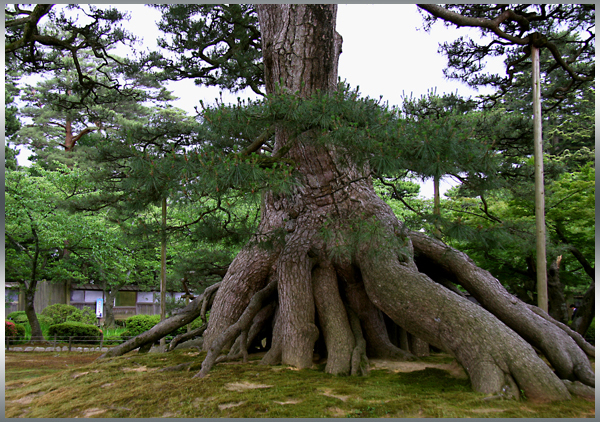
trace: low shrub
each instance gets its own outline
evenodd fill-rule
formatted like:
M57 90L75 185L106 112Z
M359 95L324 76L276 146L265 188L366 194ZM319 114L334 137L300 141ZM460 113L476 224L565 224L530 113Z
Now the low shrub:
M6 320L5 321L5 336L8 337L17 337L17 329L14 322Z
M49 336L52 337L56 335L60 340L66 341L71 336L75 342L95 343L100 341L102 334L101 330L97 326L73 321L68 321L50 326L49 331Z
M38 321L41 327L42 326L48 326L54 325L54 323L53 319L45 315L41 314L37 314Z
M135 315L126 319L126 332L123 333L122 336L132 337L140 334L151 329L153 327L160 322L160 315Z
M24 340L26 333L26 329L25 325L21 324L15 324L15 327L17 331L17 337L20 341L24 341Z
M24 324L19 324L12 321L5 320L5 337L10 339L10 344L16 344L25 342L26 328Z
M29 321L25 312L26 311L17 311L7 314L6 319L10 320L17 324L29 325ZM53 319L47 316L42 314L36 313L37 318L40 326L49 326L54 324Z
M42 312L42 315L49 317L53 320L53 325L60 324L69 321L78 322L82 322L83 316L83 312L74 306L70 305L62 304L55 304L45 308ZM94 317L94 321L90 321L87 323L94 323L95 319Z
M126 331L121 334L121 338L125 340L138 335L150 329L160 322L160 315L135 315L126 319ZM187 325L184 325L171 333L167 338L171 338L179 334L187 332ZM191 329L199 328L202 324L201 318L196 318L191 324Z
M5 318L18 324L28 324L28 319L26 315L25 311L16 311L9 313Z

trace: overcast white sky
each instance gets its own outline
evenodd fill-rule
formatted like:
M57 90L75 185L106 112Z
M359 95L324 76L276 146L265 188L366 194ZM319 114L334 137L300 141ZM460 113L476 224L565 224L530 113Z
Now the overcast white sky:
M353 87L360 86L360 91L363 95L377 98L381 95L391 104L400 104L403 93L419 97L436 88L438 94L457 92L465 96L478 94L459 82L446 80L443 75L443 69L446 63L445 58L437 53L438 42L454 39L461 35L473 34L479 36L474 30L445 28L441 23L433 27L430 33L420 30L422 19L416 5L402 4L344 4L338 6L337 31L343 36L343 43L339 66L339 76L344 79ZM119 9L132 10L131 19L127 25L127 29L144 38L144 46L151 49L156 46L155 41L158 33L154 24L160 17L160 12L142 5L118 5ZM193 81L182 81L168 85L180 99L175 105L192 113L200 98L209 103L219 96L219 89L194 86ZM238 93L231 96L232 102L239 96L244 98L254 95L249 89L242 94ZM225 92L223 98L227 99Z
M362 95L377 98L381 96L392 105L400 105L403 94L419 97L434 89L439 94L457 92L465 97L479 94L460 82L446 80L442 72L447 60L437 52L439 42L454 39L461 35L481 36L475 30L446 28L442 23L435 25L429 34L422 29L422 18L416 5L404 4L342 4L338 6L337 29L344 39L339 64L339 76L353 87L359 86ZM155 24L160 18L160 11L140 4L114 5L122 10L131 10L131 20L125 24L126 29L143 39L143 48L156 49L156 38L160 35ZM198 87L191 80L171 83L167 86L179 99L173 104L192 114L200 99L210 104L220 95L217 88ZM223 92L223 99L234 101L239 96L243 98L254 97L253 93L249 90L229 96ZM420 192L427 197L432 197L432 182L423 185ZM442 182L442 192L452 185ZM126 55L126 50L117 50L117 54Z

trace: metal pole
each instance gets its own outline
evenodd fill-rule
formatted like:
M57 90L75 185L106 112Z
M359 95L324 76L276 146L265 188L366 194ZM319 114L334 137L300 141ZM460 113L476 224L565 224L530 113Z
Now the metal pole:
M538 307L548 312L547 274L546 266L545 215L545 203L543 163L542 124L540 77L539 48L532 44L531 49L531 53L533 66L532 70L533 88L533 108L534 130L534 154L535 176L535 208L536 230L536 263Z

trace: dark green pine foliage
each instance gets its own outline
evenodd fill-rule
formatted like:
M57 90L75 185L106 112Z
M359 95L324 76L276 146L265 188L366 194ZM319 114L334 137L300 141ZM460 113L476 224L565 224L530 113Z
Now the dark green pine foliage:
M109 89L118 91L121 95L129 95L129 88L117 77L111 77L103 81L95 78L96 74L88 74L81 62L91 51L94 57L113 67L126 64L112 55L110 50L116 45L121 44L133 47L136 37L123 29L122 22L127 19L127 14L110 7L102 8L92 5L81 5L77 4L63 5L50 4L44 5L17 5L7 4L5 8L5 61L7 69L19 70L26 74L39 74L64 70L64 58L70 58L75 65L75 74L81 89L79 93L82 98L97 95L99 89ZM85 19L77 19L78 14Z
M194 79L197 85L218 86L233 92L249 87L257 94L264 95L261 90L264 83L263 79L262 56L257 15L253 5L233 4L221 5L186 4L184 5L152 5L162 11L162 18L158 23L159 28L165 36L158 39L158 45L164 50L143 55L139 61L140 66L156 70L155 76L163 80Z
M448 66L443 72L448 78L460 80L475 88L484 86L491 87L494 92L483 97L487 105L494 104L506 95L518 98L514 88L531 90L531 79L523 76L530 71L531 65L529 44L535 41L541 51L541 75L545 111L554 108L568 97L567 92L584 92L594 80L595 68L595 7L591 4L448 4L443 6L420 5L426 31L440 18L446 26L473 27L479 28L483 36L478 40L471 37L460 37L453 41L441 43L439 51L448 58ZM485 67L489 58L502 58L506 71L500 74L489 73Z

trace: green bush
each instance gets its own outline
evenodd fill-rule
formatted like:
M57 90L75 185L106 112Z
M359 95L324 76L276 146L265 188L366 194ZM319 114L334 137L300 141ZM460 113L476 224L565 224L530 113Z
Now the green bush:
M45 315L41 314L37 314L38 321L41 327L42 326L48 326L54 325L54 323L53 319Z
M89 307L85 307L82 312L80 322L82 322L88 324L93 325L97 324L97 319L95 311L91 308Z
M6 319L10 320L17 324L28 324L28 319L26 315L25 311L16 311L12 312L6 316Z
M99 342L101 337L101 331L97 326L73 321L68 321L50 326L49 331L49 337L53 337L56 335L60 340L67 341L69 337L73 337L72 341L77 342L92 343Z
M25 325L21 324L15 324L15 325L17 332L17 336L19 340L24 340L26 333L26 329Z
M25 338L26 332L25 326L21 324L16 324L12 321L5 320L5 337L10 340L10 344L17 344L25 342Z
M6 320L5 321L5 336L8 337L17 337L17 329L14 322Z
M60 324L69 321L78 322L82 322L83 316L83 312L74 306L70 305L62 304L55 304L45 308L42 312L43 315L50 317L53 321L53 325ZM93 323L94 321L90 322Z
M151 329L153 327L160 321L160 315L135 315L126 319L126 332L123 333L122 336L132 337L140 334Z
M6 318L12 321L16 324L29 325L29 322L27 317L25 311L16 311L8 314ZM36 314L40 326L48 326L53 325L53 319L49 317L42 314Z
M150 329L160 322L160 315L135 315L126 319L126 331L121 334L122 339L126 339L136 336ZM170 333L170 337L187 332L187 326L185 325ZM198 318L191 323L191 329L199 328L202 323L200 318Z

